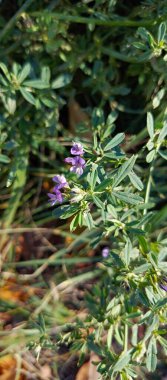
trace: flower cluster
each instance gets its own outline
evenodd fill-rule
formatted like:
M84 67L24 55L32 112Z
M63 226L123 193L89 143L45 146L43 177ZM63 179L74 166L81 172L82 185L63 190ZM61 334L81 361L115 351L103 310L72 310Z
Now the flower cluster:
M81 175L83 174L83 170L85 166L85 160L81 157L84 153L83 146L82 147L81 143L75 143L74 141L73 146L71 149L71 154L75 156L73 157L69 157L65 158L65 162L70 164L72 165L70 169L70 171L76 173L77 175Z
M83 147L81 143L76 143L74 142L72 147L71 150L71 154L75 156L73 157L69 157L65 159L65 162L69 163L73 166L70 169L70 171L80 175L83 173L83 169L85 166L85 160L80 156L84 154L84 152ZM63 197L62 190L66 188L69 188L69 185L64 175L57 175L53 177L53 181L56 182L56 186L53 188L53 192L48 194L50 204L53 206L57 203L62 203L64 199Z
M56 204L57 203L62 203L63 201L63 196L61 191L64 188L69 187L68 183L64 175L57 175L53 177L53 181L57 183L57 184L53 189L53 193L48 193L49 198L50 198L49 200L52 206Z

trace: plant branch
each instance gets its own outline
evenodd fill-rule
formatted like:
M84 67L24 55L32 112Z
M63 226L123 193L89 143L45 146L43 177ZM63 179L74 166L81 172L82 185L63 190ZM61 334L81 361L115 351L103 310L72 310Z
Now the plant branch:
M46 12L37 11L29 13L31 16L38 17L42 16L43 17L49 17L57 20L71 22L85 24L90 24L102 26L107 27L138 27L142 26L144 27L151 26L159 24L163 21L167 20L167 15L165 15L153 20L136 20L122 19L116 20L100 19L92 17L86 17L75 15L64 14L56 12Z

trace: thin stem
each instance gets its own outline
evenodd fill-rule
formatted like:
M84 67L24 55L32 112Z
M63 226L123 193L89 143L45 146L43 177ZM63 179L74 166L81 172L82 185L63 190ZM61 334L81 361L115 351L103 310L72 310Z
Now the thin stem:
M75 23L90 24L109 27L130 27L149 26L156 25L161 23L162 21L167 19L167 15L162 16L157 19L151 20L139 20L141 21L125 19L115 20L100 19L88 16L89 17L86 17L75 15L64 14L56 12L46 12L36 11L30 13L31 16L38 17L42 16L43 17L49 17L56 20L73 22Z
M124 333L124 352L127 352L128 348L128 326L129 325L125 324Z
M77 257L67 258L62 258L64 259L57 258L53 258L47 262L47 266L51 266L60 265L64 263L67 265L75 264L80 263L89 263L98 262L101 260L98 258L81 257L75 256ZM46 257L45 259L29 260L21 262L5 262L3 265L4 268L11 267L11 266L18 267L28 267L26 266L36 267L39 265L45 264L46 262Z
M22 6L10 20L6 24L4 28L0 34L0 38L1 42L2 40L11 29L15 23L17 19L21 16L21 14L27 10L30 5L35 1L33 0L27 0Z

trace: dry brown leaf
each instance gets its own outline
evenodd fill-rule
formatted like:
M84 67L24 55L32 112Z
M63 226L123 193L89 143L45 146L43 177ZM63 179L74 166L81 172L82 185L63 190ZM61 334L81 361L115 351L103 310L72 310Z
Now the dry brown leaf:
M89 125L90 121L88 115L83 111L78 102L74 99L70 99L69 104L68 102L69 116L69 126L72 132L75 133L77 125L81 123L85 123L85 125Z
M0 300L7 301L12 301L16 302L19 301L23 301L23 302L27 299L32 295L34 294L34 288L24 286L24 288L18 284L11 280L9 280L5 282L1 288L0 286Z
M97 371L96 366L91 362L94 362L99 361L99 357L96 355L92 354L90 358L89 362L84 363L79 370L76 377L76 380L98 380L99 378L99 373Z
M0 358L0 380L14 380L16 377L17 362L15 358L11 355L7 355ZM17 380L25 380L25 378L21 373L17 378Z

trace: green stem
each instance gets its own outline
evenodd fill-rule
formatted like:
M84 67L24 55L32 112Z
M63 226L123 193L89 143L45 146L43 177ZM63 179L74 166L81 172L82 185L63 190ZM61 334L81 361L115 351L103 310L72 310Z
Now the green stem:
M36 17L50 17L50 18L62 21L74 22L75 23L90 24L109 27L130 27L149 26L156 25L161 23L162 21L167 19L167 15L160 17L156 20L157 19L151 20L139 20L141 21L125 19L117 20L104 20L88 16L89 17L86 17L75 15L64 14L56 12L48 12L34 11L36 12L31 12L30 15Z
M76 256L78 257L68 258L62 258L64 259L56 258L56 257L51 260L48 262L48 266L52 266L65 264L66 266L68 265L82 263L89 263L98 262L101 260L98 258L80 257ZM46 258L44 259L29 260L21 262L5 262L3 265L4 268L13 267L27 267L31 266L32 267L36 267L45 263L46 263Z
M119 52L115 50L110 48L102 47L101 50L102 53L111 57L125 62L134 63L138 63L138 59L133 57L128 56ZM142 61L144 62L140 62L141 64L144 63L143 64L146 62Z
M128 326L129 325L125 324L124 333L124 352L127 352L128 348Z

